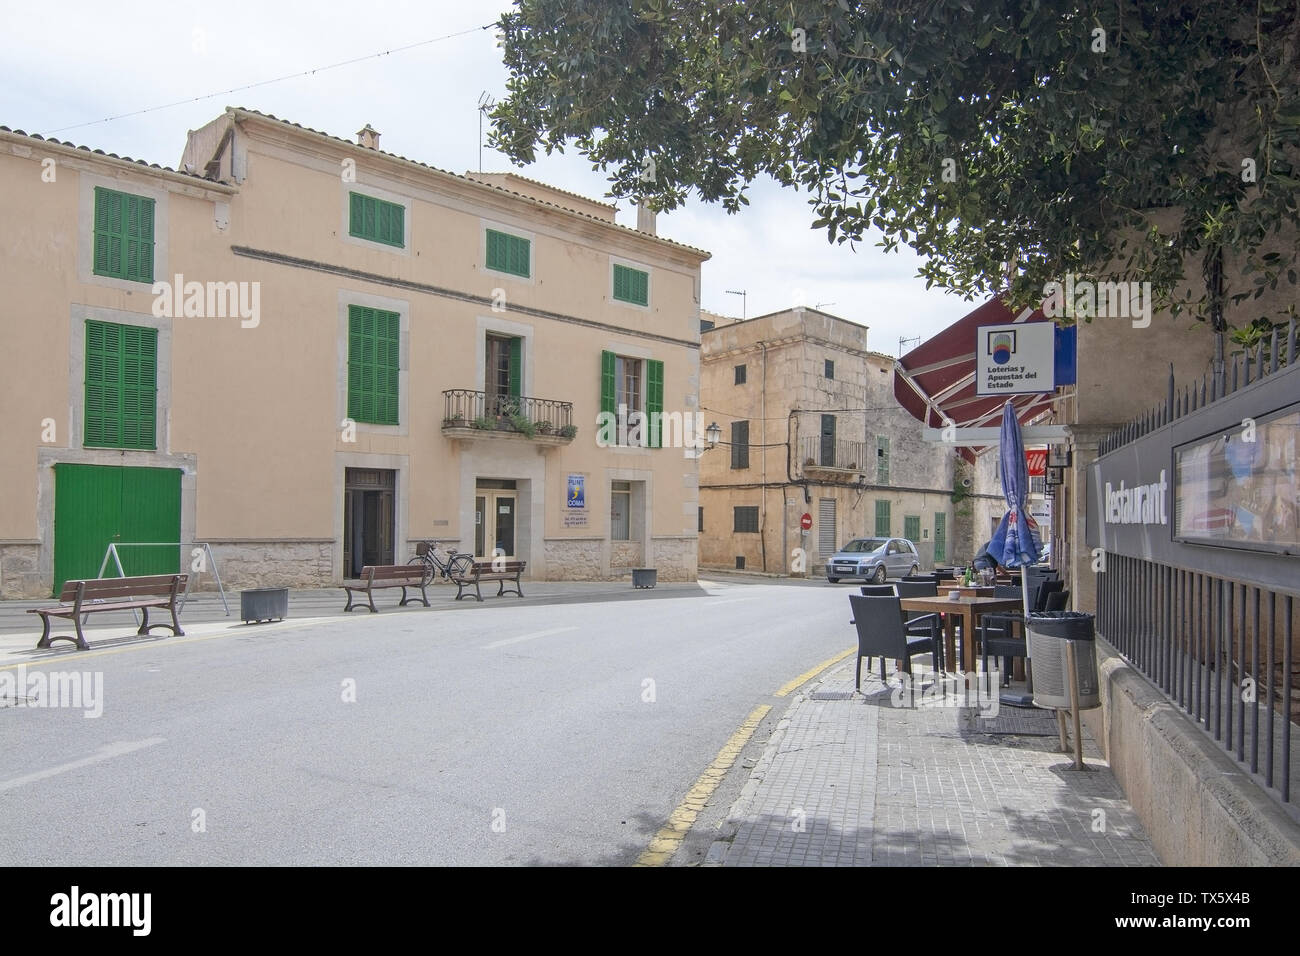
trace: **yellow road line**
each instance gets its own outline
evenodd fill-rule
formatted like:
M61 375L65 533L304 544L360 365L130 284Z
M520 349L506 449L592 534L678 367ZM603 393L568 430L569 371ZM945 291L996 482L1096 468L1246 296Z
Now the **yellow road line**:
M725 744L709 767L704 771L662 828L637 860L636 866L665 866L678 849L700 813L762 720L771 709L771 705L763 705L756 708Z
M817 665L813 668L784 685L773 695L780 698L786 696L827 668L843 660L853 654L856 648L851 648Z

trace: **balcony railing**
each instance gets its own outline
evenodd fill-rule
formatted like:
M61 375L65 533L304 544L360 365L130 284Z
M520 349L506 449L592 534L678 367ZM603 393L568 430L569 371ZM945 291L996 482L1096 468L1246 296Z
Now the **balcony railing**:
M801 460L805 468L812 468L867 475L873 478L875 471L875 457L874 452L868 457L868 447L865 442L843 441L838 440L826 442L819 436L807 436L802 439L801 445L802 455Z
M570 441L577 434L572 419L572 403L526 396L512 396L465 389L451 389L443 391L444 399L443 433L456 437L475 437L475 433L514 433L536 440Z

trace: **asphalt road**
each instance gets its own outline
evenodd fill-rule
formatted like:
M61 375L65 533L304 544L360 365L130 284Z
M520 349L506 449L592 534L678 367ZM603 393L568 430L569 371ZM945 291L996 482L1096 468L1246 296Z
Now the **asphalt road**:
M204 639L150 642L28 666L28 673L76 670L103 674L102 716L88 720L79 709L0 706L0 858L6 865L623 864L634 862L733 732L784 683L853 644L845 587L822 582L804 585L736 583L642 592L636 600L577 600L530 606L503 597L449 615L413 609L318 622L236 626ZM739 783L721 788L709 813L715 819Z

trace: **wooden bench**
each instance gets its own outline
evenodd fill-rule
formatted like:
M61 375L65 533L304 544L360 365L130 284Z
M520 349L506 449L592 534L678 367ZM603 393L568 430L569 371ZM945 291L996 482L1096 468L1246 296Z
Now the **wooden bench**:
M64 584L59 598L60 604L48 607L27 609L29 613L41 614L44 627L37 648L48 649L55 640L73 641L81 651L90 647L81 630L85 615L102 611L141 610L143 616L137 635L146 635L154 627L169 627L175 635L184 636L177 615L177 597L185 590L188 574L175 574L102 579L69 580ZM49 634L52 617L70 618L74 624L77 636ZM163 607L171 612L172 623L149 623L149 608Z
M483 601L480 588L480 581L500 581L497 596L501 596L506 593L514 593L523 598L520 578L526 567L526 561L494 561L475 562L458 574L453 572L449 577L458 587L456 600L460 600L466 589L472 586L479 602ZM507 590L504 585L513 580L514 588Z
M363 566L360 579L344 580L343 585L348 597L345 612L364 605L354 604L353 593L365 593L370 611L377 613L372 592L377 589L402 587L402 598L399 606L406 606L410 601L421 600L426 608L430 606L424 584L425 565L421 564L413 564L385 566ZM407 588L419 587L421 597L407 596Z

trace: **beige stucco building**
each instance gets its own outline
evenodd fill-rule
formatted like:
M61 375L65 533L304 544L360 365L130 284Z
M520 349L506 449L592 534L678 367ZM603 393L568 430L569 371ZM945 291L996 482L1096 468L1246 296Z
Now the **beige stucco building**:
M440 538L484 558L498 552L529 561L530 577L614 578L635 567L656 567L662 580L694 579L696 569L697 461L677 448L597 444L598 413L694 412L698 387L700 265L709 254L615 222L615 208L513 175L459 176L382 151L368 126L354 143L247 110L230 109L188 137L178 172L0 128L0 212L6 224L0 283L8 292L0 382L6 432L0 461L0 596L43 596L64 579L96 574L108 542L120 541L128 573L189 566L193 547L210 543L226 586L335 584L364 565L407 561L419 539Z
M970 559L971 555L953 551L953 536L969 541L973 510L956 513L952 495L963 479L958 456L951 448L922 441L919 423L897 404L892 391L894 359L868 349L866 327L814 309L801 307L738 322L707 313L704 319L715 324L701 334L701 405L706 418L722 427L722 444L700 457L700 566L784 573L822 574L827 557L855 536L910 537L916 544L923 566ZM806 535L800 526L803 514L811 515L812 526Z

